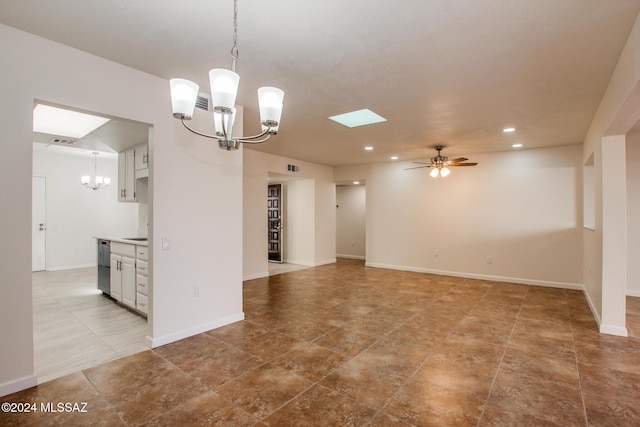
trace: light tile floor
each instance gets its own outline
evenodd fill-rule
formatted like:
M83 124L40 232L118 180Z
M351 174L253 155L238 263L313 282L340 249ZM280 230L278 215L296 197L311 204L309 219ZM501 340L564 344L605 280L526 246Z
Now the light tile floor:
M95 268L78 269L50 272L38 272L32 274L33 294L35 365L38 382L41 383L127 355L148 350L145 340L147 333L147 323L145 318L128 310L105 297L97 289Z
M0 414L0 425L81 425L172 426L176 425L283 426L490 426L640 426L640 340L633 332L629 338L600 335L582 292L363 267L363 262L340 259L337 263L244 282L244 308L246 320L72 374L1 399L10 402L87 402L87 413ZM629 301L629 330L637 332L637 298Z

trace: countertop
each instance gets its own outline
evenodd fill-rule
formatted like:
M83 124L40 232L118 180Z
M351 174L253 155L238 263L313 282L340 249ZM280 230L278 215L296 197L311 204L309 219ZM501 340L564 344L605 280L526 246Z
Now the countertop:
M140 238L132 238L112 237L98 236L94 236L94 238L102 240L108 240L113 242L117 242L129 244L132 244L140 246L148 246L148 242L147 238L143 238L146 240L135 240L138 239L142 239Z

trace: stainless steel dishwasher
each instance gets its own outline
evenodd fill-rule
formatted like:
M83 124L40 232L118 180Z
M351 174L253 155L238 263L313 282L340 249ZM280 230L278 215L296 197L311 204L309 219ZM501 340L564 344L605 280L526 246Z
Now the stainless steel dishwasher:
M98 289L102 291L105 295L110 295L110 240L97 239L97 273Z

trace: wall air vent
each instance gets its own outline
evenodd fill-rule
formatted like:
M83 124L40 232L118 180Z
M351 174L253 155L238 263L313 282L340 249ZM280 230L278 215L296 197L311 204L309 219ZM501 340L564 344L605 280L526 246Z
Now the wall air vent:
M196 104L195 106L200 109L207 111L211 111L209 109L210 101L209 103L209 98L201 96L198 95L196 99Z
M57 144L70 145L74 144L78 141L77 140L61 138L56 137L51 139L51 143Z
M299 170L299 166L290 164L287 166L287 170L291 172L298 172Z

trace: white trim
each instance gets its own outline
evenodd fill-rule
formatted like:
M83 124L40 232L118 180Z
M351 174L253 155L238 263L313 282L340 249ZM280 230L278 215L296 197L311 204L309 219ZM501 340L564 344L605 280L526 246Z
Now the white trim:
M618 336L627 337L628 335L628 331L626 327L615 326L611 325L600 324L599 329L600 333L613 335Z
M364 256L355 255L341 254L336 254L336 258L356 259L359 260L366 260L366 257Z
M93 264L72 265L63 266L47 267L46 271L59 271L66 270L79 269L84 268L97 267L95 263L91 263Z
M598 325L600 325L602 321L591 299L589 295L585 289L584 294L585 296L590 309Z
M408 271L423 273L449 276L475 279L493 281L513 283L549 287L576 290L585 291L583 284L560 282L554 282L537 280L511 277L495 276L470 273L463 273L428 269L422 268L372 263L367 262L364 266L372 267Z
M333 258L333 259L321 261L313 262L303 261L288 259L285 260L285 263L294 264L310 267L315 267L323 265L335 263L337 262L335 258Z
M146 336L147 345L151 348L154 348L177 341L211 330L233 323L244 320L244 313L242 312L208 323L191 328L172 333L161 337L154 337Z
M640 290L637 290L627 289L626 294L627 296L636 297L640 297Z
M4 396L20 391L33 387L37 385L37 379L36 375L30 375L23 377L0 384L0 396Z
M243 281L245 281L257 279L267 277L269 276L269 272L267 271L268 272L262 273L254 274L246 276L243 276Z
M316 263L312 266L319 266L324 265L333 264L337 262L337 259L335 258L332 259L320 261L314 262Z

